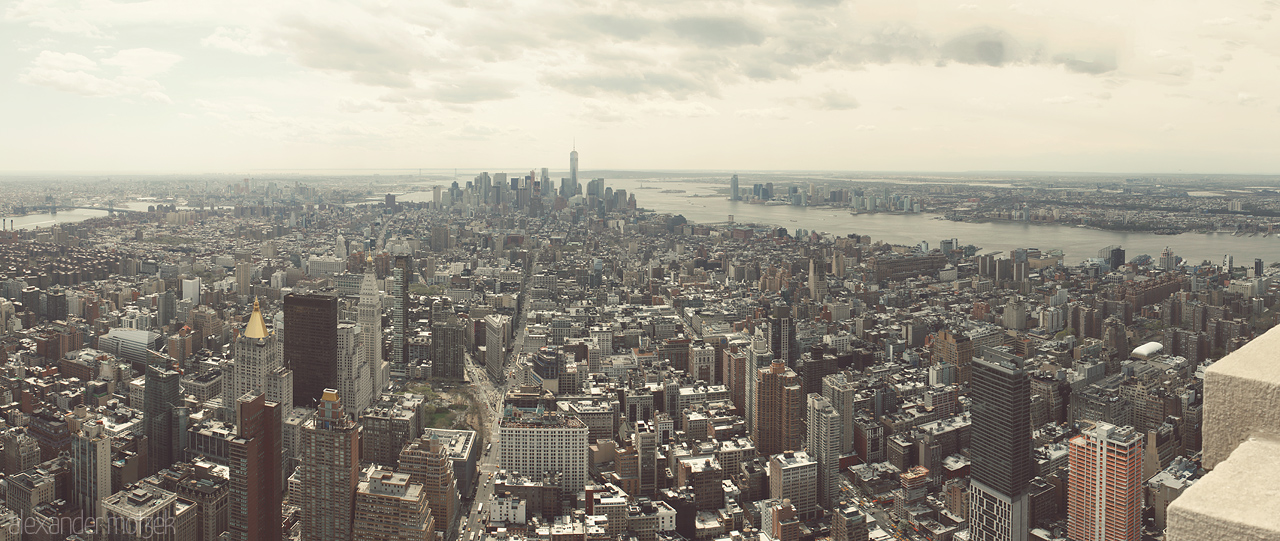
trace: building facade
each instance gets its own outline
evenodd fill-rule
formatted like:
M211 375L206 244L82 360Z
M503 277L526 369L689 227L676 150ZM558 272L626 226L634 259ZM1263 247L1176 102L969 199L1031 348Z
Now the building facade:
M445 440L435 433L430 433L411 443L401 451L398 471L410 474L410 482L422 485L435 523L435 529L446 537L451 537L451 529L460 505L458 485L454 475L453 466Z
M356 489L353 539L376 541L433 541L435 537L434 519L422 485L410 482L410 475L386 470L375 470L364 480L360 481Z
M319 294L300 294L294 293L284 297L284 365L294 372L293 405L313 406L325 389L337 388L337 360L338 346L337 341L338 297Z
M1019 358L1006 352L986 349L984 358L973 360L971 403L971 455L970 538L974 541L1024 541L1028 537L1030 509L1026 487L1033 474L1031 451L1030 400L1030 382Z
M274 541L280 539L282 528L280 511L282 502L281 447L281 406L267 401L262 393L248 393L238 398L237 405L238 432L228 445L230 473L230 491L228 497L228 538L237 541Z
M841 476L840 469L841 417L826 398L815 393L807 396L807 450L818 465L817 493L819 505L830 510L838 496Z
M1106 423L1097 423L1069 441L1070 478L1068 488L1068 536L1074 541L1139 541L1141 537L1141 522L1143 506L1143 435L1130 427L1119 427Z
M768 368L761 368L756 371L756 394L754 424L751 435L761 456L770 456L785 451L802 449L804 442L804 403L803 388L800 378L782 359L776 359Z
M111 439L99 420L84 425L74 437L72 445L72 467L74 480L72 485L75 495L75 501L85 514L97 517L104 516L101 503L112 491Z
M345 410L336 390L324 389L316 415L302 426L302 449L300 469L302 489L303 526L302 531L304 541L318 541L352 538L355 491L359 480L360 451L359 442L361 428Z
M549 472L560 472L563 482L562 489L572 492L580 491L586 483L587 473L588 427L576 417L546 411L541 408L527 409L508 406L499 424L500 442L500 466L506 470L537 478Z

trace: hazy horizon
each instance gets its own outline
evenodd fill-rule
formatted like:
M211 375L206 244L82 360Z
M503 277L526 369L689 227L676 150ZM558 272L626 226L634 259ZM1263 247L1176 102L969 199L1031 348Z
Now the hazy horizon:
M642 168L582 168L578 173L583 177L611 173L639 175L696 175L700 178L723 177L726 183L731 175L779 175L798 174L829 175L831 180L856 180L868 177L896 177L904 179L924 179L929 178L967 180L986 178L1034 180L1038 179L1067 180L1074 178L1124 179L1215 180L1274 180L1280 183L1280 174L1249 173L1105 171L1048 171L1026 170L1022 171L982 170L965 171L889 170L757 169L680 168L676 169ZM510 167L407 168L290 168L195 172L142 170L94 170L0 171L0 181L30 178L65 177L69 180L90 177L125 177L156 178L189 176L201 177L252 178L257 174L265 178L303 176L341 176L397 178L404 177L431 177L452 176L455 168L458 176L500 172L513 173L541 170L541 167L514 166ZM552 178L568 177L568 169L547 168Z

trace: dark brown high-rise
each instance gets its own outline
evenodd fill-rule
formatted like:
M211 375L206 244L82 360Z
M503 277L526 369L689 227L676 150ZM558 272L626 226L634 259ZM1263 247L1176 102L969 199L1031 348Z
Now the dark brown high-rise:
M284 300L284 341L283 352L285 365L294 372L293 405L314 407L325 389L337 387L337 339L338 305L336 296L317 294L288 294Z
M281 506L282 502L281 481L281 407L273 402L267 402L262 393L250 392L239 398L237 402L238 434L229 442L230 490L228 497L228 532L231 539L239 541L278 541L281 537Z

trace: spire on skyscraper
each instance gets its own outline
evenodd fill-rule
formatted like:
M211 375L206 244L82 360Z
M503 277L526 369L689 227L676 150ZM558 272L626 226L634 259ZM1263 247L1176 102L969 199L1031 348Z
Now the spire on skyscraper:
M247 338L258 339L266 338L269 334L264 321L260 308L259 300L256 296L254 300L253 310L248 323L245 328L244 334Z

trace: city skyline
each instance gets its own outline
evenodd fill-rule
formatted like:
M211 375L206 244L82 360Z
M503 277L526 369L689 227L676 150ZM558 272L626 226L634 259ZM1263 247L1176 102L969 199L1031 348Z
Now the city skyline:
M1273 142L1280 140L1280 0L1140 3L895 0L383 0L189 3L177 0L13 0L0 9L0 93L0 352L0 539L313 541L1118 541L1280 538L1275 489L1280 475L1280 170Z
M1271 372L1238 368L1280 341L1280 256L1267 251L1280 194L1261 188L1208 196L1141 178L1055 191L1001 183L895 184L740 182L738 197L591 178L585 184L534 170L524 177L482 173L469 182L402 197L340 182L108 182L84 190L90 199L131 209L37 228L0 229L0 396L10 396L1 437L8 485L0 525L104 514L103 529L127 517L184 539L373 539L427 541L528 541L559 533L623 535L646 541L740 541L747 530L767 541L803 541L813 531L817 541L962 537L1002 541L1166 535L1168 540L1201 539L1228 509L1216 503L1234 469L1252 469L1274 455L1223 431L1266 431L1267 425L1225 378ZM898 245L879 230L821 235L805 229L845 213L878 221L909 217L917 241ZM67 204L33 183L0 205L22 218ZM1035 232L1000 250L978 248L998 235L963 229L988 222ZM1093 243L1083 261L1042 244L1053 231L1070 231ZM787 227L713 217L716 201L745 218L792 216ZM1235 254L1188 260L1197 236ZM701 209L692 219L640 205ZM1159 240L1158 260L1138 236ZM1208 411L1240 417L1224 423Z
M576 6L563 3L360 5L263 6L245 2L202 8L154 0L127 4L14 3L0 21L14 45L0 59L0 87L9 97L2 111L12 127L0 140L7 170L217 172L275 169L476 168L488 163L544 163L576 142L586 169L655 169L935 171L1060 171L1276 174L1268 143L1278 135L1275 79L1267 77L1278 51L1271 4L1185 2L1153 8L1096 3L1044 6L988 2L938 3L765 2L721 5L624 3Z

